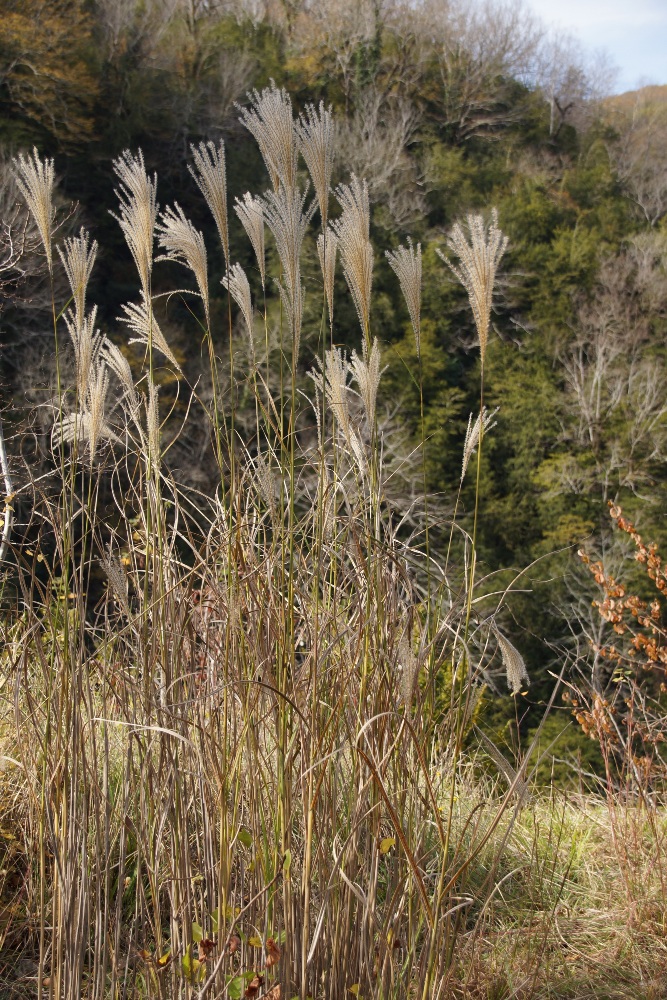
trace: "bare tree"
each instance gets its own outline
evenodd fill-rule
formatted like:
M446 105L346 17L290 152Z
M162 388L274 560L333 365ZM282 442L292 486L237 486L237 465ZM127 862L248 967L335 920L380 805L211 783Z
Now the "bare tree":
M394 223L401 228L424 212L424 198L414 161L407 152L419 125L419 114L411 102L397 98L383 99L382 94L370 87L360 97L354 112L349 118L339 123L336 147L338 162L358 175L368 179L370 196L373 201L385 205Z
M565 125L572 125L579 131L585 130L599 113L600 103L611 91L616 71L603 51L587 54L577 39L565 32L551 32L546 34L536 54L534 85L542 92L549 106L550 118L550 135L555 138Z
M640 91L629 116L622 121L619 139L610 149L619 177L624 184L629 196L650 226L655 227L667 213L667 171L664 166L667 161L667 105L658 103Z
M0 313L16 296L21 285L35 269L35 253L40 244L39 235L33 222L26 209L19 203L17 188L9 159L4 154L0 160ZM5 496L2 519L2 533L0 539L0 565L5 560L9 544L13 520L11 499L14 489L4 434L3 423L0 417L0 466Z
M460 0L426 0L423 6L425 38L430 39L439 70L442 87L441 115L444 125L452 129L457 139L463 141L478 135L490 137L516 118L519 113L510 98L510 91L516 80L528 82L534 77L536 56L545 30L521 0L499 3L483 0L473 4Z
M640 494L652 484L655 464L667 457L667 372L659 355L652 348L652 325L667 306L667 277L662 256L662 238L655 240L652 249L644 237L602 266L596 295L579 309L576 336L560 357L567 390L563 437L568 442L567 459L559 467L553 483L560 492L596 492L602 501L615 500L622 489Z

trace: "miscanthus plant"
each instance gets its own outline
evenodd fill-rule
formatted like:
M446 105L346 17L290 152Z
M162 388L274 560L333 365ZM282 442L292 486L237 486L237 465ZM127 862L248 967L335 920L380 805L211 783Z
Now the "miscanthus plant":
M258 143L272 184L266 192L239 193L233 205L255 254L262 287L279 295L280 320L255 299L230 237L224 145L193 147L191 173L213 215L220 243L212 248L178 205L159 207L157 177L147 175L141 152L126 152L116 161L118 221L137 269L137 294L119 307L119 327L112 337L101 331L86 292L98 247L87 232L53 245L53 165L37 155L17 160L16 169L51 270L62 265L70 285L70 301L52 303L59 369L51 443L57 487L31 490L35 516L53 541L49 551L4 540L5 574L20 599L3 617L4 748L25 846L25 906L30 918L20 946L35 958L34 994L41 998L416 997L449 996L458 974L460 941L495 890L493 864L488 877L469 877L525 797L525 770L510 773L505 792L482 801L457 794L464 746L482 690L482 667L491 649L503 660L513 693L528 683L522 657L491 614L475 610L475 536L466 539L464 572L455 587L443 554L428 547L428 524L413 533L391 505L380 406L383 364L371 306L374 263L367 184L355 176L331 192L334 128L329 109L310 107L296 120L287 93L274 87L251 94L241 117ZM494 218L489 228L476 216L451 234L449 263L469 294L483 355L488 337L494 275L506 244ZM193 319L208 344L211 393L186 383L185 368L161 327L153 278L164 260L180 265ZM187 415L211 440L220 482L211 497L184 488L169 468L164 370L177 379ZM299 366L304 320L303 244L314 226L322 275L321 355L306 373ZM408 242L388 258L404 291L420 354L421 248ZM334 272L340 265L359 318L359 344L349 355L335 344ZM230 305L227 330L214 329L208 259L221 253ZM462 478L491 421L482 400L466 436ZM126 342L139 344L144 362L130 362ZM301 161L311 174L315 197L309 195Z

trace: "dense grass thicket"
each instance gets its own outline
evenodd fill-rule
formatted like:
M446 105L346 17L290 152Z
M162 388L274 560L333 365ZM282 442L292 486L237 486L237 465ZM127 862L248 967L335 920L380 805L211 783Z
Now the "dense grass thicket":
M0 997L78 998L415 998L662 997L667 990L665 820L665 571L660 557L667 397L664 363L666 199L657 170L667 130L658 96L626 113L596 102L593 83L577 60L556 67L545 38L519 7L373 6L250 8L31 1L30 32L24 5L5 4L0 59L6 61L0 131L2 358L6 392L0 435L4 504L0 554ZM11 53L28 50L37 70L30 88ZM494 18L493 43L478 29Z

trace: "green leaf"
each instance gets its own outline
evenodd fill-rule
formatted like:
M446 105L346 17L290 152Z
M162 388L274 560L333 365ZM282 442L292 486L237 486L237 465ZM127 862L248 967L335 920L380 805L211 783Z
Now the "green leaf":
M211 912L210 916L213 934L218 934L219 917L217 907Z
M203 932L201 927L198 923L194 922L192 925L192 938L195 943L197 943L203 940Z
M230 1000L241 1000L244 989L244 979L240 976L234 976L227 979L227 995Z
M285 877L289 876L291 866L292 858L291 850L287 849L285 853L283 864L283 869Z
M248 848L252 846L253 840L251 833L245 828L240 828L238 835L238 839L242 845Z
M263 948L263 943L261 938L256 935L248 938L247 944L253 947L258 948Z

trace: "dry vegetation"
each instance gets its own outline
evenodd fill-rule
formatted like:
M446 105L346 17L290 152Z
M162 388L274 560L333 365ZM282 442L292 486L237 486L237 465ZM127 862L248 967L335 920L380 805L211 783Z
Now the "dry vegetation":
M433 511L424 496L407 510L394 505L377 398L383 367L373 324L368 186L355 176L335 190L335 218L329 223L333 131L326 107L311 107L296 125L287 93L272 87L254 95L242 118L259 145L273 187L235 201L255 253L262 284L278 281L282 308L277 325L251 294L246 273L230 256L224 146L193 148L192 173L216 221L229 295L228 349L220 350L209 300L207 251L203 237L176 204L161 212L140 152L116 160L119 223L136 266L139 291L121 318L144 353L142 367L131 367L126 350L100 333L85 294L98 249L87 233L54 243L53 165L36 154L17 160L18 178L52 277L56 372L51 440L54 471L46 480L6 486L32 496L35 545L18 547L3 583L1 726L0 996L73 998L372 998L665 996L665 820L654 800L628 783L624 795L539 798L530 786L540 733L518 768L474 728L487 646L498 648L514 695L528 682L524 662L475 584L477 515L460 570L429 547ZM495 276L507 244L493 214L489 224L476 215L452 231L445 259L467 291L484 362ZM194 333L209 355L209 391L187 383L158 318L151 278L164 259L184 265ZM174 443L171 407L212 442L220 477L215 496L184 489L166 460ZM304 296L301 246L319 211L322 279L320 359L305 382L298 377ZM339 259L360 322L359 348L348 357L333 341L333 274ZM421 246L409 243L388 255L406 299L420 355ZM476 474L491 420L481 386L478 419L469 421L461 478ZM302 156L316 192L312 203L301 178ZM2 548L12 545L10 495ZM71 287L59 300L61 266Z

